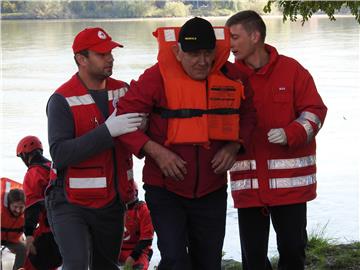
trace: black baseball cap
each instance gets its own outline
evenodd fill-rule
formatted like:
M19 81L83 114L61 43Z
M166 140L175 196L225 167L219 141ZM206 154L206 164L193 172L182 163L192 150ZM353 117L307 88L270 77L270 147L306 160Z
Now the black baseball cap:
M211 50L215 48L216 43L216 39L215 35L214 30L210 22L204 19L198 17L194 17L186 22L180 29L178 41L181 45L181 49L185 52L195 51L202 49Z

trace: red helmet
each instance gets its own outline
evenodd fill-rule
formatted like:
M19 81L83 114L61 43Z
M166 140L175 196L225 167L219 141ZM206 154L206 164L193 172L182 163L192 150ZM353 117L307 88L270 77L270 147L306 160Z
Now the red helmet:
M43 150L42 144L40 140L35 136L27 136L20 140L20 141L17 146L16 153L17 156L21 156L20 155L29 153L37 149Z

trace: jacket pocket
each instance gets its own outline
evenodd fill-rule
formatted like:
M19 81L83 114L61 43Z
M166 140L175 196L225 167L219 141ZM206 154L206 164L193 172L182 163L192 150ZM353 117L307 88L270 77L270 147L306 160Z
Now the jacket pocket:
M291 94L288 88L286 87L275 87L277 88L273 88L273 102L278 103L287 103L291 101Z

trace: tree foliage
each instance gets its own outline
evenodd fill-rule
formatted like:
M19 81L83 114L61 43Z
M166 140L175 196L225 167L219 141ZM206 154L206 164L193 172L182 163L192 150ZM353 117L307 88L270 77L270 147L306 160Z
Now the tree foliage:
M250 9L257 11L261 14L262 12L269 13L280 9L283 15L283 20L297 21L298 16L302 16L303 23L309 19L315 13L322 12L328 15L331 20L335 20L335 14L340 13L351 13L360 24L360 1L308 1L304 0L300 1L268 0L224 0L220 1L196 0L123 0L119 1L113 0L92 1L58 0L13 1L5 0L1 0L1 14L2 18L56 19L77 18L128 18L151 17L180 17L192 15L193 16L228 16L241 10Z
M290 18L290 21L295 21L298 19L298 15L302 16L302 24L304 24L314 13L319 12L323 12L328 15L329 19L333 21L336 20L335 14L345 10L349 9L351 14L354 15L356 20L360 23L360 1L280 1L270 0L264 8L265 13L270 13L272 9L272 5L276 3L282 11L283 15L283 22Z
M247 9L252 9L260 12L268 0L250 0L245 2L242 0L227 0L219 1L197 0L131 0L111 1L107 0L95 1L59 0L13 1L4 0L1 3L1 12L2 18L10 18L13 14L12 18L49 19L84 18L118 18L161 17L185 17L190 15L195 16L228 16L240 10Z

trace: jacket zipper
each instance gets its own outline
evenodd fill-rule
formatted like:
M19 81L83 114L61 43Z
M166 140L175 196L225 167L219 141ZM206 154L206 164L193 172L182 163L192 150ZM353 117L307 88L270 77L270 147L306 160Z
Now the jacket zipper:
M119 183L120 179L118 179L117 169L118 171L117 164L117 159L115 145L111 150L112 159L114 176L113 176L115 192L116 192L116 196L124 207L125 210L126 208L125 204L124 202L120 195L119 187ZM106 120L108 116L104 115L100 107L95 101L91 94L90 93L88 88L87 91L89 93L92 100L100 114L100 116L102 116L104 121ZM96 115L94 119L95 128L99 125L98 118L97 120ZM109 101L107 101L106 106L108 107L108 111L109 115L110 116L112 112L111 111L109 108ZM106 90L108 94L109 89L107 89L107 85L106 86Z

